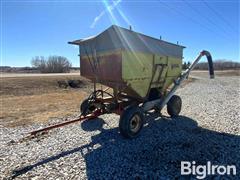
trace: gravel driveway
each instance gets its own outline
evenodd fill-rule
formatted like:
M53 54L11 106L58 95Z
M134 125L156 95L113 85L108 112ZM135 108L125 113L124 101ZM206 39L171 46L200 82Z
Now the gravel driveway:
M6 128L0 125L0 178L11 178L22 179L26 178L41 179L45 178L50 179L122 179L130 178L139 179L171 179L180 177L180 161L196 161L197 164L206 164L208 160L213 164L228 165L236 165L237 169L237 175L231 178L240 180L240 96L239 77L217 77L216 79L210 80L206 78L198 79L182 88L176 92L182 97L183 107L180 117L173 119L167 117L159 118L156 114L146 117L146 124L138 138L131 140L127 140L121 137L118 131L118 121L119 117L114 115L105 115L95 120L91 120L67 126L63 128L52 130L48 134L41 137L20 143L13 143L22 137L27 132L45 125L37 124L31 127L11 128ZM57 119L51 122L54 123L61 121L61 119Z

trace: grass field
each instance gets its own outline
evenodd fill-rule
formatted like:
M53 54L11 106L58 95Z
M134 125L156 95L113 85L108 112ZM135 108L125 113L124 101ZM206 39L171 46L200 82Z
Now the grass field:
M91 86L90 82L85 79L80 77L78 74L74 76L55 76L33 77L17 77L1 78L1 85L0 89L1 99L1 107L0 122L5 126L27 125L27 124L41 121L47 121L55 117L62 117L74 114L79 112L79 105L81 101L85 98L90 90ZM67 80L70 79L78 79L82 81L81 88L75 89L71 88L63 89L58 87L57 81L62 80Z
M0 80L1 85L0 88L1 108L0 117L0 124L9 127L27 125L37 122L46 122L51 121L51 118L60 118L79 113L79 106L81 101L86 98L91 91L92 85L89 81L83 78L78 75L56 75L32 76L28 75L24 76L11 76L2 76ZM58 87L57 81L62 80L67 80L70 79L77 79L82 81L81 88L74 89L72 88L63 89ZM217 71L215 76L234 76L239 75L239 71ZM209 74L205 71L196 71L192 73L195 76L205 76ZM187 82L193 82L191 78ZM184 85L187 83L185 81Z

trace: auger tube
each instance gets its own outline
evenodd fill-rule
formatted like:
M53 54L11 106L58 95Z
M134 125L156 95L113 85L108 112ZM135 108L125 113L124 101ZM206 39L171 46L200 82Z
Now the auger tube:
M205 56L207 57L209 68L209 74L211 79L215 78L214 77L214 71L212 59L211 55L208 51L204 50L198 55L198 56L195 60L185 72L181 75L179 79L176 80L174 85L172 89L171 89L167 95L162 101L159 106L160 109L162 109L167 103L173 95L182 82L187 78L189 74L194 68L202 57Z
M187 78L189 74L194 68L202 57L205 56L207 57L209 68L209 74L211 79L215 78L214 77L214 71L212 59L211 55L208 51L204 50L198 55L198 56L195 60L185 72L174 82L174 86L172 88L169 92L164 99L158 99L153 101L147 102L143 105L143 109L144 111L148 111L154 107L155 106L156 106L161 110L168 102L182 82Z

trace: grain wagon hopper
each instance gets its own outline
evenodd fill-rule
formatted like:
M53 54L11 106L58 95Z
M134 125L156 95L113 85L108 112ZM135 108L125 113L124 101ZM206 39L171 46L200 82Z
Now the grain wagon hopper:
M202 56L206 56L209 64L209 68L210 78L214 77L213 65L211 56L208 51L202 51L188 69L182 73L182 63L184 46L167 42L159 39L154 38L114 25L97 35L89 38L68 42L71 44L78 45L80 50L80 66L81 76L88 78L94 83L94 89L90 96L82 102L80 107L81 113L81 118L70 122L65 122L63 125L80 120L96 117L102 114L111 113L116 113L120 115L119 125L120 133L127 138L132 138L138 135L143 126L145 114L152 110L160 112L165 105L167 105L167 112L171 117L178 116L181 110L182 102L180 97L174 94L177 89L184 79L186 79L190 72L195 66ZM104 90L96 85L98 83L108 87ZM49 127L52 128L62 126L62 124Z

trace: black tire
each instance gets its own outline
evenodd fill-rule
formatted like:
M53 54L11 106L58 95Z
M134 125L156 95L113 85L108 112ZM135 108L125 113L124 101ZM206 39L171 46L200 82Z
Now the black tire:
M82 114L85 110L86 112L86 110L88 107L88 99L84 99L86 100L83 100L80 106L80 110Z
M120 131L121 135L122 135L126 138L134 138L138 136L143 126L144 116L141 110L138 106L131 106L125 109L120 117L119 126Z
M86 115L91 114L96 108L91 102L90 103L88 99L86 99L81 103L80 108L81 114L85 116Z
M172 117L174 117L178 116L181 110L182 105L182 101L180 97L176 95L173 95L170 99L168 103L167 104L167 110L168 114Z

